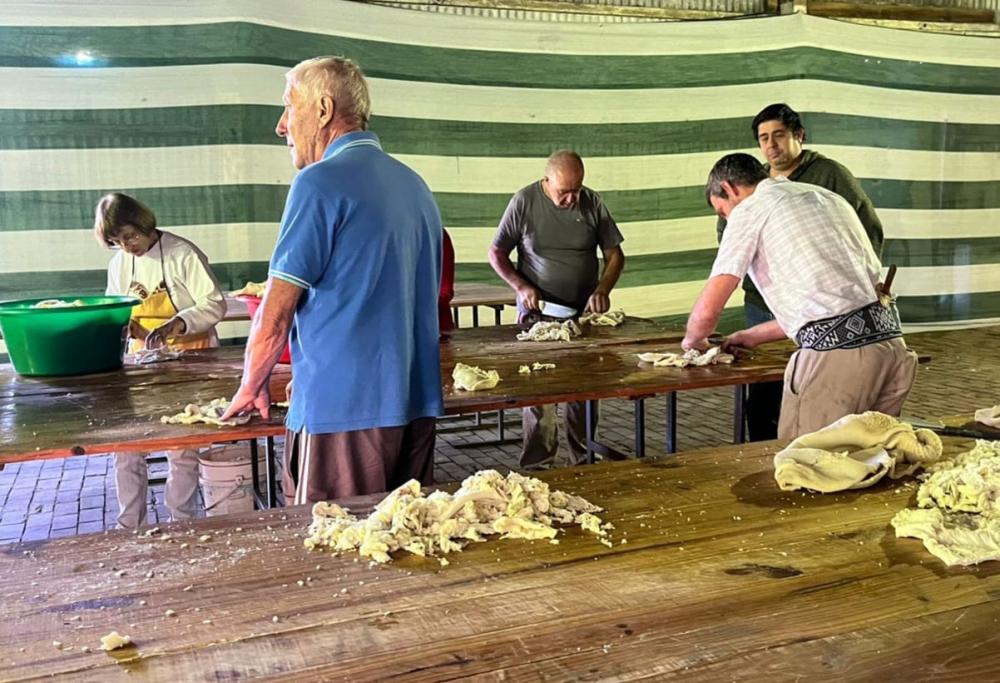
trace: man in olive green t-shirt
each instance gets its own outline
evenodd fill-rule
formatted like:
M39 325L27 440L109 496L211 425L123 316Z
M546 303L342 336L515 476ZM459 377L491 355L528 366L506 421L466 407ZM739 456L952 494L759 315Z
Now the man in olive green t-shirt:
M489 252L490 263L499 276L516 292L519 320L540 309L542 301L572 308L579 314L587 312L604 313L610 308L610 294L623 268L622 234L599 194L583 185L584 165L577 153L562 149L548 159L544 177L523 188L512 197L499 225ZM554 405L524 407L522 416L523 446L520 461L521 467L545 467L553 463L558 449L558 430ZM567 439L573 463L580 464L586 461L586 439L594 435L585 435L585 402L564 403ZM517 249L517 265L510 260L510 253ZM599 268L598 249L603 254L603 269Z
M872 203L855 177L843 165L816 152L801 149L807 135L799 114L782 102L766 106L753 120L752 129L760 149L767 160L766 166L771 177L784 177L789 180L816 185L832 191L844 198L853 207L865 230L877 255L881 256L883 240L883 228ZM782 395L782 382L749 385L746 409L748 431L751 442L776 438ZM749 278L743 280L745 318L748 327L775 319L766 303ZM717 225L719 241L727 223L720 218Z

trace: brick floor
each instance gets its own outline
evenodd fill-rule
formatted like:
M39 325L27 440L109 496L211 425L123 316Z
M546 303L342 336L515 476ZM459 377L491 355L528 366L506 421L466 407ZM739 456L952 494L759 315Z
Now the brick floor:
M114 527L117 508L113 465L109 456L80 457L9 465L0 472L0 544L97 532ZM909 415L928 418L963 413L1000 402L1000 364L994 351L1000 346L1000 328L983 328L909 336L910 344L920 352L930 354L934 361L921 367L904 412ZM494 468L503 472L517 468L520 430L519 411L505 411L507 443L496 444L496 413L483 415L483 426L477 429L472 418L449 419L442 427L464 425L470 429L439 434L435 456L435 472L438 483L460 480L479 469ZM733 389L727 388L682 393L678 397L678 449L682 451L731 442ZM602 402L599 439L625 453L634 453L634 406L630 401L612 400ZM665 437L665 398L646 400L646 453L652 455L663 453ZM152 525L166 520L162 485L151 485L147 519ZM152 476L165 476L166 463L151 464ZM568 462L565 443L560 452L561 463Z

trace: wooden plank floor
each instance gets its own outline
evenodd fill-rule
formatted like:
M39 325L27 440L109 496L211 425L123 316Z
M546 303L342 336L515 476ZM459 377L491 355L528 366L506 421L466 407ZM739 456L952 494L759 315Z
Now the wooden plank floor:
M862 680L882 679L989 680L1000 667L1000 569L995 562L968 569L946 569L913 539L895 539L888 520L914 499L914 482L892 482L863 491L826 496L779 491L772 479L773 444L707 449L673 457L558 470L541 475L555 487L582 495L607 508L605 518L615 524L613 550L578 530L568 530L558 543L491 540L450 556L450 566L408 555L382 568L301 548L308 509L294 508L167 526L151 538L120 532L5 547L0 557L0 600L4 606L4 648L0 658L0 678L13 681L60 675L80 680L211 681L262 677L293 680L447 680L471 675L486 680L563 681L652 678L660 680ZM100 636L112 630L131 634L137 645L113 656L96 650ZM949 438L949 451L971 443Z

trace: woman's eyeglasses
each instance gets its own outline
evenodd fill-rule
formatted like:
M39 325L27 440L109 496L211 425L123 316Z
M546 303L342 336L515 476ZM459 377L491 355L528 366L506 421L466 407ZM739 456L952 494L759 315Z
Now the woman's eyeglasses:
M133 233L124 235L117 238L109 238L109 241L112 246L116 248L124 248L128 245L136 242L143 236L139 233Z

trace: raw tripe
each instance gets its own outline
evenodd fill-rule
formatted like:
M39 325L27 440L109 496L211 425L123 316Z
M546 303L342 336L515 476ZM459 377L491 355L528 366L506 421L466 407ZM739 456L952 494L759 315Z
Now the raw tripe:
M530 365L521 365L518 370L519 374L531 374L529 373L555 369L557 366L553 363L544 363L535 361Z
M582 330L576 322L570 319L561 322L549 321L536 322L528 331L517 334L517 340L522 341L534 341L538 342L549 341L570 341L582 334Z
M591 313L581 316L579 320L581 324L588 324L598 326L607 326L616 327L620 325L624 322L626 316L624 310L616 310L603 313Z
M918 490L917 505L923 508L937 507L946 512L965 512L1000 517L1000 442L979 440L973 449L955 458L943 461L932 467Z
M991 560L1000 560L1000 442L979 440L972 449L928 466L928 472L917 492L917 509L905 509L896 514L891 523L898 537L913 537L922 540L926 549L948 565L969 565Z
M250 282L248 281L243 288L232 292L230 296L239 296L244 295L258 297L262 297L265 293L267 282Z
M651 352L638 354L639 361L646 363L650 363L655 367L674 367L703 366L715 364L728 364L734 362L734 355L722 353L720 346L713 346L703 353L696 349L691 349L681 354L675 353L655 353Z
M221 417L229 406L229 400L225 398L218 398L205 405L188 404L181 413L170 416L161 416L161 422L167 424L180 424L189 425L199 423L221 426L241 425L249 422L251 415L236 416L228 420L222 421Z
M995 428L1000 428L1000 405L996 405L988 408L979 409L975 411L974 416L975 420L980 423Z
M455 367L452 374L455 390L474 391L494 388L500 381L499 373L495 370L484 370L476 366L472 366L459 362Z
M85 306L85 302L79 299L68 301L57 299L47 299L38 302L32 305L31 308L57 308L80 307Z
M401 549L417 555L430 557L462 550L469 542L486 540L486 536L502 533L502 538L545 539L555 542L559 530L555 525L576 523L599 537L600 542L611 548L608 532L614 526L593 514L603 509L580 497L552 489L543 481L513 472L504 477L494 470L483 470L467 478L454 494L438 490L425 496L418 481L412 480L388 494L368 517L359 519L337 504L321 502L313 506L313 520L304 544L309 549L325 548L335 552L357 551L360 555L379 563L391 562L391 553Z
M135 364L142 365L174 360L180 358L185 352L181 349L174 347L168 345L157 349L148 349L144 348L136 352L133 357Z
M939 508L921 509L907 508L896 514L891 522L897 537L911 537L920 539L928 551L949 566L966 566L992 560L1000 560L1000 518L964 513L944 513Z
M101 637L101 644L100 649L106 651L114 650L128 645L132 643L132 638L128 635L119 634L116 630L110 633Z
M774 456L774 476L781 490L805 489L827 493L871 486L887 475L894 480L912 474L919 468L929 466L941 457L943 446L939 435L927 429L915 430L912 425L874 410L861 414L848 415L817 431L799 436Z

